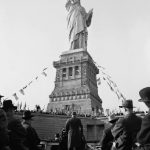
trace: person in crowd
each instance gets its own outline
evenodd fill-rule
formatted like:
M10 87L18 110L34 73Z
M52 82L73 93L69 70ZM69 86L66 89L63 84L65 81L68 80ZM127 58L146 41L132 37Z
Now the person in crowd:
M38 149L38 144L40 144L40 139L36 131L32 126L31 124L32 118L33 117L34 117L29 110L28 110L24 112L22 119L23 119L22 124L27 133L25 142L24 143L26 146L27 148L28 146L29 150L38 150L39 148Z
M133 104L132 100L126 100L124 101L123 102L121 108L124 108L125 112L125 116L124 117L119 119L116 123L113 129L112 130L112 135L114 136L114 140L115 140L113 143L112 149L117 150L132 150L132 148L134 145L137 133L140 129L141 125L141 118L137 116L133 113Z
M142 118L142 121L141 128L137 135L137 141L136 146L137 144L137 150L150 150L150 87L148 87L141 89L139 92L139 94L141 98L139 101L140 102L145 102L143 103L147 106L148 110L148 114L143 117L145 118Z
M8 123L5 111L2 109L0 109L0 150L10 150L9 143L9 136L7 127Z
M66 128L63 128L61 134L60 141L59 146L60 144L60 150L67 150L67 142L68 138L67 133L65 129Z
M76 117L78 116L77 115L75 111L74 113L73 111L72 116L71 118L67 120L66 125L66 131L68 135L68 150L83 150L83 126L80 119Z
M26 132L22 125L20 120L15 117L14 113L17 108L17 107L13 105L12 100L4 100L3 103L3 107L2 107L3 109L6 113L8 121L9 138L9 145L11 150L27 150L27 148L23 143L26 137Z
M111 130L114 126L116 122L118 119L115 115L116 114L110 114L112 115L108 116L108 119L109 125L104 129L102 137L100 142L100 146L101 150L111 150L112 145L114 138L111 132Z
M55 141L58 142L60 141L60 137L59 133L56 133L55 136Z

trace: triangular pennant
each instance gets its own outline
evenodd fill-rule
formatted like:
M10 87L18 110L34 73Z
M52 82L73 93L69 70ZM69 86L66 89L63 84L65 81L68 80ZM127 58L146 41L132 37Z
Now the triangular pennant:
M43 70L42 74L46 77L47 75Z
M111 90L111 91L115 91L114 90L110 83L107 82L107 83L109 86Z
M24 90L22 89L20 89L20 93L23 95L25 95Z
M121 92L120 95L125 101L126 99Z
M22 107L22 101L20 104L20 111Z
M119 99L120 99L120 95L117 91L115 92L118 98Z
M105 76L104 78L103 76L103 80L106 80Z
M45 68L44 67L43 71L47 70L48 68L49 67Z
M31 85L33 81L32 81L27 84L30 85Z
M27 87L27 85L22 88L24 89L28 88Z
M112 81L113 86L116 87L117 87L117 84Z
M97 80L98 85L102 84L101 83L100 76Z
M37 80L38 79L38 75L35 79Z
M13 94L13 95L16 100L18 100L19 99L16 93Z
M104 71L105 68L101 66L98 65L98 68L102 68Z
M112 83L114 87L117 87L116 83L114 83L108 76L107 78L111 83L111 85Z
M26 110L26 101L24 105L24 110Z
M19 109L19 101L17 104L17 109Z

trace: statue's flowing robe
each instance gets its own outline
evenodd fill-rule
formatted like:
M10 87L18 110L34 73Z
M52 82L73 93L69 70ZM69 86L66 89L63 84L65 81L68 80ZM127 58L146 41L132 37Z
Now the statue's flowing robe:
M69 12L67 18L67 25L69 33L69 36L70 46L71 44L70 49L82 48L86 48L87 36L87 29L86 20L87 14L84 8L79 4L73 4L69 3L68 6L66 3L66 8Z

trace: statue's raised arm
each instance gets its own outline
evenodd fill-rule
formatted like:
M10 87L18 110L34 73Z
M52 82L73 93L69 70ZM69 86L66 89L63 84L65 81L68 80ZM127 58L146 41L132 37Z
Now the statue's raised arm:
M67 0L66 4L65 6L68 12L67 21L67 25L69 33L70 50L78 49L83 48L85 51L87 48L87 27L89 27L90 26L93 12L93 9L91 9L87 14L85 8L81 6L80 1L81 0Z

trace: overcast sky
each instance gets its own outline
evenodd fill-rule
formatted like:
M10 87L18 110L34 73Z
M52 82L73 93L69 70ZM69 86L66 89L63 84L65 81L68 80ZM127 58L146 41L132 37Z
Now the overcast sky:
M49 99L48 97L54 88L54 83L56 70L53 67L53 61L59 60L60 53L69 49L66 23L67 12L65 9L66 0L0 0L0 67L1 71L0 80L0 94L4 95L13 99L14 103L18 103L12 97L12 93L17 93L19 100L17 101L27 102L28 107L33 108L37 104L41 105L42 108L47 106ZM81 3L87 11L92 8L94 9L92 21L91 25L88 29L88 51L91 55L96 63L106 68L106 72L111 76L113 81L118 85L118 87L127 99L133 99L134 103L137 107L146 108L141 104L136 101L139 99L138 91L142 88L150 85L150 14L150 1L148 0L81 0ZM99 96L103 99L103 108L111 108L118 107L118 100L116 95L111 91L105 81L102 81L102 83L99 87ZM25 89L25 95L23 95L18 91L31 81L33 81L33 83ZM47 77L42 75L42 70L48 66ZM38 80L34 79L38 76Z

